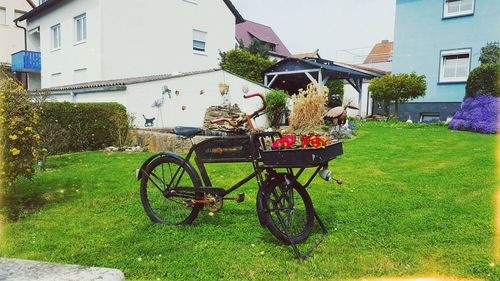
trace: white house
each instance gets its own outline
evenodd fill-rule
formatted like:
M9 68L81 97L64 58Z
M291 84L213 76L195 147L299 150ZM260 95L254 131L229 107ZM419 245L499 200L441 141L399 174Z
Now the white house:
M23 15L35 7L35 4L30 0L0 0L0 65L10 69L11 65L11 54L20 50L24 50L25 44L23 27L25 27L25 23L20 23L18 28L14 23L14 19ZM18 74L17 79L23 80L22 76Z
M155 125L159 127L186 126L202 126L206 108L212 105L219 105L223 102L217 84L224 83L230 85L229 95L231 103L238 103L244 112L253 112L258 106L258 100L243 101L243 93L266 92L266 87L218 69L219 52L234 48L235 23L244 20L229 0L150 0L146 1L132 0L47 0L28 13L16 19L21 22L27 20L29 50L41 52L41 73L30 74L31 85L36 85L38 78L41 88L51 92L54 100L74 102L119 102L127 107L128 112L136 116L136 126L144 126L143 115L148 118L156 117ZM264 127L265 121L261 118L257 124Z
M148 1L130 0L49 0L42 3L30 12L18 18L19 22L27 21L29 50L41 52L41 76L31 75L32 80L40 79L42 88L94 81L208 69L218 66L219 50L227 50L234 47L235 26L235 15L229 5L230 1L188 0L173 0L169 1L153 0Z

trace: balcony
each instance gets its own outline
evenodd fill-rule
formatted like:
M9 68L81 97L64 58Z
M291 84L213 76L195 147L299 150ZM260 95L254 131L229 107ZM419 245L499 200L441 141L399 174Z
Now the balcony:
M40 52L28 51L19 51L19 52L12 54L12 64L11 69L15 72L30 72L39 73L41 70L41 56Z

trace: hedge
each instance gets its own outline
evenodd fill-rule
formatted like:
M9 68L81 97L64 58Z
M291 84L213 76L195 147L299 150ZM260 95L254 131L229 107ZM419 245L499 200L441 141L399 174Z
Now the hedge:
M494 96L500 97L500 64L484 64L474 69L470 74L467 81L466 90L466 97L475 97L481 95L485 93L489 93Z
M123 135L128 133L128 118L126 109L123 105L116 103L79 103L57 102L50 102L43 105L40 115L40 127L42 134L42 141L50 154L56 154L79 151L96 150L104 148L111 145L120 146L120 141Z

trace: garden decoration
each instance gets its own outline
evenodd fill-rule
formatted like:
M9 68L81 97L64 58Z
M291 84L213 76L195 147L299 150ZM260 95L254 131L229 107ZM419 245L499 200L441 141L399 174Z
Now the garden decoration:
M154 117L150 118L146 118L145 115L142 115L145 120L145 125L143 126L147 127L151 127L154 126L154 122L156 118Z
M153 222L171 225L191 224L201 210L208 210L210 215L222 209L226 201L244 202L245 197L244 193L229 198L230 194L255 177L259 187L256 201L257 213L260 224L269 230L272 235L285 244L291 245L296 256L301 260L305 258L318 246L328 233L327 229L315 210L311 199L306 189L318 174L329 180L332 175L328 168L329 161L342 154L342 142L315 134L297 136L291 135L283 136L277 132L257 132L250 130L239 135L211 138L193 145L185 158L172 152L160 152L146 160L137 172L137 178L140 182L140 191L142 204L147 215ZM248 176L229 188L213 186L205 167L205 163L234 163L243 162L251 163L253 170ZM254 128L251 121L263 114L267 103L261 94L244 95L245 98L260 97L264 103L262 108L240 120L216 119L212 123L224 122L236 127L241 127L246 122L248 128ZM301 253L297 245L307 240L312 230L315 219L318 223L323 235L305 253ZM201 128L177 127L173 131L178 135L190 139L201 132ZM299 182L306 168L315 168L314 172L304 184ZM193 154L197 169L190 162Z
M331 109L322 117L327 120L331 120L333 126L339 128L346 123L347 117L347 108L358 110L359 110L359 108L352 105L352 100L349 100L344 106L340 106Z

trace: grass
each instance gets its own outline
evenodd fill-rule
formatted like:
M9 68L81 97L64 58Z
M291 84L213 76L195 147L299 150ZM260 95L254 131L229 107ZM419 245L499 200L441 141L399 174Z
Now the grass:
M291 249L278 243L258 222L255 209L256 182L249 182L241 190L246 192L246 201L240 204L230 203L212 218L204 211L189 227L169 227L152 224L144 213L140 201L137 182L134 178L135 169L148 157L149 153L119 153L87 152L50 157L47 172L37 175L33 181L21 181L14 193L5 197L2 212L5 221L3 238L0 242L0 256L56 262L118 268L125 273L127 280L188 280L247 279L284 280L326 279L337 280L356 279L369 276L446 275L500 280L500 268L493 263L495 168L495 136L452 131L440 126L400 129L366 125L359 128L358 138L344 143L344 155L331 163L331 169L346 182L342 187L316 179L309 191L318 212L326 223L331 233L304 264L294 259ZM250 173L249 165L210 165L215 186L228 186ZM315 234L307 243L312 242L320 234Z

